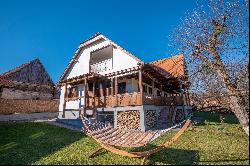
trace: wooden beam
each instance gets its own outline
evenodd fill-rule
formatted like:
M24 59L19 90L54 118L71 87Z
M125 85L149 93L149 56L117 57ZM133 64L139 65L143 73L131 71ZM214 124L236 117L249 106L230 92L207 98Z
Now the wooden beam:
M88 89L87 84L87 80L85 77L84 84L84 113L83 111L84 116L86 116L86 112L87 102L87 93Z
M152 81L152 93L154 97L155 95L155 78L153 78Z
M111 78L111 94L113 97L114 93L114 78Z
M100 81L99 86L100 92L100 96L104 96L103 92L104 88L103 89L103 85Z
M67 91L67 82L65 85L64 94L64 98L63 109L63 113L62 117L65 118L65 111L66 105Z
M139 74L139 81L138 79L139 83L139 89L141 100L141 104L143 104L143 91L142 78L143 80L142 76L142 72L140 69Z
M114 86L115 90L115 95L119 94L118 93L118 79L119 78L115 77L115 88Z
M108 83L108 79L106 82L106 96L109 96L109 92Z
M162 89L163 85L161 84L160 86L161 96L164 96L163 87Z
M93 92L94 102L93 106L94 105L95 108L95 87L96 83L94 79L93 84L93 90L92 88Z

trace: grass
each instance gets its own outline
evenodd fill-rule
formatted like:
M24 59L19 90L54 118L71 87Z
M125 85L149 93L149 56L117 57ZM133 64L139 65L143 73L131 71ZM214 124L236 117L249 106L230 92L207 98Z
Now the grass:
M96 164L140 164L141 159L139 159L124 157L109 153L101 153L92 159L87 158L88 153L100 146L91 139L79 132L57 127L43 122L23 122L21 123L0 123L0 164L26 164L30 165L35 164ZM236 118L232 115L227 115L225 118L224 123L221 123L218 114L204 113L197 113L195 114L201 116L206 120L204 125L196 126L190 126L181 138L171 147L155 154L149 158L151 164L169 164L173 165L178 164L200 164L204 165L219 164L239 164L244 165L249 164L249 139L243 131L238 123ZM148 149L162 143L167 139L174 135L175 131L168 133L156 140L147 147L141 149L143 150Z

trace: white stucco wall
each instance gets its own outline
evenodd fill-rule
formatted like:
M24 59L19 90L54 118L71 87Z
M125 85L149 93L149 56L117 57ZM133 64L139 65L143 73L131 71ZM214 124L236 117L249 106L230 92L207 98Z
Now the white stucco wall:
M77 61L78 62L74 63L66 76L67 79L70 78L78 76L84 74L89 73L89 67L90 53L93 51L106 46L110 44L110 42L108 41L103 40L99 42L84 49L79 53L80 55L79 57L78 55ZM129 68L137 66L138 61L136 60L120 49L118 48L113 48L113 69L111 61L108 61L109 69L111 68L111 70L103 71L104 72L99 72L100 74L104 74L112 72L118 71Z
M82 98L77 100L71 101L67 101L66 104L66 109L76 109L83 108L84 104L84 98ZM61 87L60 102L59 107L59 111L63 111L64 95L64 90L65 86L63 86ZM83 85L79 85L77 86L78 92L78 96L84 96L84 87ZM70 87L69 85L68 87Z

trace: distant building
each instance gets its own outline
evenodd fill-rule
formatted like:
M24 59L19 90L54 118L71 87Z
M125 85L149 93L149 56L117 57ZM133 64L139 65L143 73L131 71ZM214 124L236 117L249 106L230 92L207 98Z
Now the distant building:
M5 99L24 99L45 100L49 100L57 97L57 93L53 82L45 69L39 59L35 59L35 60L30 61L4 73L0 74L0 98Z

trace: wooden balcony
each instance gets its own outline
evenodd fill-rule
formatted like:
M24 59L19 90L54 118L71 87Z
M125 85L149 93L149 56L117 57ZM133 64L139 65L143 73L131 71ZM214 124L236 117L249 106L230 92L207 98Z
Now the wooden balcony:
M130 106L149 105L155 105L159 106L170 105L183 105L184 103L182 96L173 96L169 97L157 96L149 96L143 95L142 97L141 93L133 92L135 93L129 93L105 96L97 97L90 97L86 99L86 107L89 109L96 107L98 108L103 107L109 107L126 106Z
M97 97L91 97L87 98L86 104L87 108L102 107L108 107L125 106L129 106L142 105L142 98L140 94L141 93L124 93L126 94L121 94L105 96Z
M158 96L149 96L143 95L143 104L146 105L155 105L160 106L169 105L167 106L174 105L182 105L184 104L184 100L183 100L182 96L172 96L168 97Z

